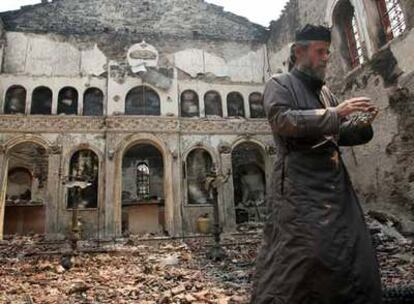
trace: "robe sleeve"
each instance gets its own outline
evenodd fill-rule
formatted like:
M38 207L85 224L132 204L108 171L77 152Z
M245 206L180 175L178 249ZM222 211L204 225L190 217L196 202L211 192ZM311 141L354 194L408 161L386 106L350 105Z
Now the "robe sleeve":
M264 103L267 116L273 131L281 136L296 138L313 137L321 137L325 135L339 134L340 121L336 112L332 106L324 109L306 110L297 109L293 96L289 89L275 78L272 78L266 85L264 93Z

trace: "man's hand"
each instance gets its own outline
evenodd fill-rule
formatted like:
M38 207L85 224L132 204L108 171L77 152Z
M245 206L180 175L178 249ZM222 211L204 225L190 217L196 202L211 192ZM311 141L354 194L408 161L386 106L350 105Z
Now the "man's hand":
M335 107L335 110L340 117L345 117L353 113L358 112L369 112L373 113L377 112L377 111L376 107L372 105L370 98L364 97L356 97L358 98L354 98L347 100Z

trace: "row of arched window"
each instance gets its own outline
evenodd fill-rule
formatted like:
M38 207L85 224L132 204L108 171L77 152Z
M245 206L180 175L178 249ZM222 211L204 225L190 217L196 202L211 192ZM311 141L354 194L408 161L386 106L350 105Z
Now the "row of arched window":
M59 91L56 114L76 115L80 113L86 116L102 116L104 113L104 94L99 88L89 88L84 92L83 101L83 107L79 111L79 96L77 90L71 87L65 87ZM161 115L161 103L160 98L157 92L151 88L146 86L139 86L130 90L127 95L125 101L125 115L142 115L157 116ZM52 108L53 94L51 90L44 85L35 89L32 94L30 109L29 113L35 115L49 115L53 113ZM26 89L18 84L8 89L5 96L4 110L4 114L25 114L27 110L26 107ZM195 91L187 90L181 94L180 101L180 115L183 117L200 117L200 104L198 95ZM204 96L204 107L206 116L216 116L223 117L222 99L219 93L215 91L208 91ZM232 92L227 95L227 112L229 117L247 117L246 113L243 95L237 92ZM250 118L265 118L262 98L262 94L257 91L249 95Z
M374 49L380 48L390 41L404 33L407 28L406 19L401 5L400 0L383 0L363 1L369 21L359 22L362 16L356 12L355 8L350 0L341 0L336 4L333 14L334 33L338 35L337 38L340 48L342 56L351 68L355 68L364 63L368 57L367 45L368 39L372 40ZM371 25L375 23L376 30L362 31L361 26ZM375 33L376 37L365 37L364 32Z
M45 86L41 86L34 89L32 95L30 109L29 113L35 115L48 115L52 114L53 93L52 90ZM5 96L4 109L4 114L26 114L26 97L27 93L25 88L18 85L14 85L8 89ZM58 96L57 114L75 115L78 114L78 107L79 95L77 89L70 87L66 87L61 89ZM99 88L89 88L84 93L82 115L92 116L96 115L98 116L103 115L103 106L104 94Z
M186 90L181 95L181 117L196 117L200 116L200 106L198 94L191 90ZM227 95L226 101L227 109L227 117L246 117L245 105L243 95L238 92L232 92ZM219 93L215 91L209 91L204 96L205 116L216 116L223 117L222 99ZM254 92L249 95L250 118L264 118L265 116L262 94L258 92Z

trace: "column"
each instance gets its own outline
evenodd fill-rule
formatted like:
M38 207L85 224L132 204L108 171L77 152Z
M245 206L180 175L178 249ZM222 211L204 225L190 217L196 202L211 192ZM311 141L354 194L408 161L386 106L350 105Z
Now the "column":
M62 147L58 145L50 147L48 152L49 156L48 169L47 185L46 208L46 232L47 238L52 239L57 239L61 237L60 233L59 220L60 203L59 200L59 192L61 188L61 167Z

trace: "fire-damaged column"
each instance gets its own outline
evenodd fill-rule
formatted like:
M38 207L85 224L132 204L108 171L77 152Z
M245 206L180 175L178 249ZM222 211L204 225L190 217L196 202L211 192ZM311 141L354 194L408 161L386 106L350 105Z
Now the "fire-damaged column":
M236 230L236 218L234 198L233 176L231 173L227 183L223 184L222 189L222 203L220 206L220 218L222 222L223 231L228 232ZM230 145L224 144L219 145L219 149L221 161L221 165L223 174L225 174L232 171L232 160L231 149Z
M59 194L61 182L61 167L62 147L58 145L50 147L48 152L49 156L48 163L47 190L46 217L46 233L47 237L51 239L55 239L60 237L59 224Z

